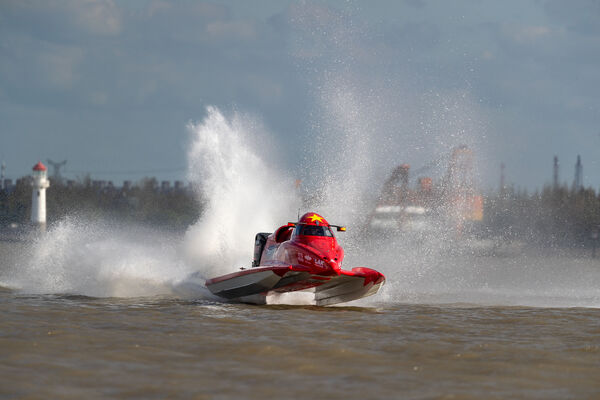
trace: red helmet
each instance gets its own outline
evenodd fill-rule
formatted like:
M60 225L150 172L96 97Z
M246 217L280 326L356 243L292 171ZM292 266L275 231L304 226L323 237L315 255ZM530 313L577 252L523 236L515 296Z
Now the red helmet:
M316 213L312 212L308 212L302 216L298 222L300 224L323 226L329 226L328 222L325 219L325 218Z
M303 215L300 219L295 225L294 235L295 237L302 236L309 236L314 237L316 236L333 238L334 236L328 223L322 216L313 212L310 212Z

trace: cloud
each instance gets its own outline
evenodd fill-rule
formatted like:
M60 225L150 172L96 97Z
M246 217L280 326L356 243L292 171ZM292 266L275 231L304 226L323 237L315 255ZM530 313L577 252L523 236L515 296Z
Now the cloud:
M156 140L200 113L208 104L260 113L285 144L297 149L312 124L325 124L319 97L331 95L330 103L340 105L338 117L350 118L340 131L360 125L389 135L392 150L416 149L426 139L431 145L417 154L424 159L447 128L462 131L485 130L480 115L493 113L499 135L510 142L523 135L536 137L569 124L580 125L582 130L598 125L597 88L600 83L600 38L598 2L582 0L577 2L548 1L499 3L491 0L446 3L417 0L378 2L373 6L355 2L296 1L290 2L259 2L251 6L233 1L153 1L117 2L113 0L0 0L0 96L2 117L17 130L22 125L8 110L20 108L25 122L33 109L46 108L65 118L54 124L58 132L71 123L80 132L91 126L81 115L92 116L105 125L96 128L129 137L139 135L138 124L153 130ZM355 106L343 104L352 99Z
M67 5L66 9L70 10L79 28L96 35L106 35L110 36L119 34L122 29L122 17L120 11L112 0L72 0Z
M80 77L80 67L85 53L83 49L77 46L58 44L50 42L43 42L36 39L17 35L18 36L5 37L0 48L0 76L4 84L15 91L30 90L35 87L45 90L67 90L75 85Z
M106 93L98 91L95 91L90 94L90 99L89 99L92 104L99 105L104 105L108 102L108 97Z
M42 40L55 41L78 41L88 36L110 37L121 33L123 17L121 10L117 7L113 0L50 0L39 2L24 0L26 1L10 1L0 6L0 22L0 29L7 29L12 32L19 31L35 36Z
M82 49L75 47L66 47L53 45L49 45L37 55L37 60L35 61L41 70L39 76L45 76L44 80L53 86L61 88L67 88L72 86L78 78L77 70L84 53Z
M545 26L537 25L539 26L507 24L503 26L504 34L509 37L516 42L520 44L533 44L537 41L545 39L549 37L553 33L551 28Z
M482 59L489 61L494 59L495 58L495 54L492 51L488 50L484 50L482 54L481 55Z
M150 18L155 18L159 19L164 18L171 20L177 19L178 21L190 19L201 21L222 20L231 18L231 12L226 6L208 1L187 3L181 2L171 2L160 0L155 0L146 7L146 16Z
M206 31L209 35L211 39L216 39L251 40L256 38L257 34L254 25L246 21L215 21L206 25Z
M556 23L563 25L569 30L585 36L596 36L600 35L600 25L598 22L600 19L600 3L595 0L582 0L567 2L559 0L546 0L543 7L547 15Z
M281 103L283 94L284 94L283 83L277 80L275 80L265 75L252 74L244 85L244 87L249 89L250 94L257 96L262 103L271 105Z
M216 39L221 32L229 34L233 31L243 32L244 28L236 26L236 22L232 22L230 10L225 6L209 2L176 2L154 1L148 5L144 13L134 21L136 30L144 33L147 39L163 43L167 40L185 44L193 43L198 44L202 41L206 42Z

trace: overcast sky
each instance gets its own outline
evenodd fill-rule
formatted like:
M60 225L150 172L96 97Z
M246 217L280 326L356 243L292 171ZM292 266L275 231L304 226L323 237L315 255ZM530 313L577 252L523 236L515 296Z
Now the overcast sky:
M207 106L217 106L225 115L250 114L261 121L281 154L282 166L294 173L310 159L310 147L321 133L369 137L380 178L395 165L406 161L417 168L448 154L453 147L464 142L475 150L484 187L498 187L501 161L506 164L506 181L521 187L538 188L552 179L552 156L557 155L561 163L560 180L572 184L577 153L582 155L585 185L600 188L600 2L544 0L484 1L279 1L218 1L4 0L0 2L0 161L6 162L8 179L27 175L37 160L67 161L65 176L73 178L89 171L95 179L136 180L148 175L170 180L185 179L186 156L191 137L185 125L205 118ZM336 142L319 141L329 151L337 151Z

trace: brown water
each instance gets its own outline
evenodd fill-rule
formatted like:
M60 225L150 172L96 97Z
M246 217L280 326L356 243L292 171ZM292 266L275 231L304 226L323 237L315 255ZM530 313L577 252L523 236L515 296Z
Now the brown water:
M0 398L46 399L119 398L128 399L177 398L220 399L308 398L515 399L600 399L600 309L594 306L598 294L596 260L570 259L571 271L553 280L546 277L549 260L542 257L459 257L443 267L437 276L428 268L419 275L404 269L395 275L389 268L387 289L370 300L339 307L283 306L254 306L222 303L208 298L184 299L174 294L138 297L91 297L63 294L32 294L22 289L0 289ZM25 248L16 244L2 244L0 282L15 274L15 268L26 268L18 258ZM55 275L51 264L35 271ZM535 289L519 297L518 293L524 286ZM450 267L462 278L450 279ZM547 301L554 307L529 306ZM566 289L562 296L557 296L562 281ZM583 297L572 291L579 284ZM61 285L68 276L62 271ZM588 307L571 307L582 302ZM542 269L542 276L530 271ZM550 269L564 270L561 264ZM89 280L82 288L91 288ZM523 302L524 306L506 305Z

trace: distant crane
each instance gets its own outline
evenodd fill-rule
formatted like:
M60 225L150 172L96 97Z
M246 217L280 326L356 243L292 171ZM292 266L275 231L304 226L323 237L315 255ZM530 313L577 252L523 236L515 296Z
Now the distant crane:
M60 169L67 163L67 160L63 160L62 162L55 162L49 159L47 159L48 164L52 166L53 168L53 173L52 177L56 183L61 183L62 181L62 177L60 173Z
M483 197L476 189L475 168L473 151L464 144L454 149L452 153L444 186L444 195L446 204L458 223L459 229L462 229L462 225L466 220L475 221L481 221L483 217Z
M409 180L410 164L404 164L397 166L392 172L390 177L386 180L374 211L370 214L369 227L376 229L410 229L418 230L427 229L427 225L431 225L427 220L434 217L455 229L458 234L462 233L464 229L470 229L470 225L483 219L483 198L476 186L474 153L465 144L454 149L450 155L445 176L441 178L439 185L433 186L432 177L422 177L418 179L418 185L416 189L409 188ZM440 166L441 157L416 171L421 172Z

